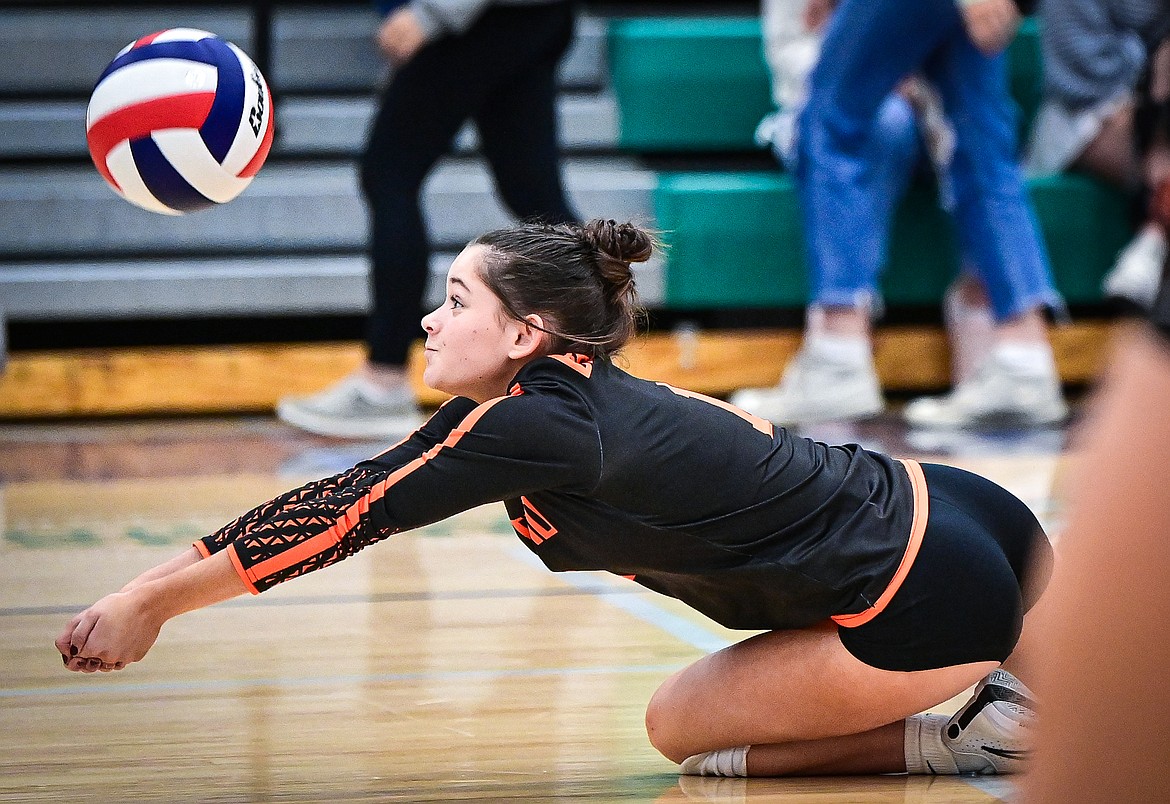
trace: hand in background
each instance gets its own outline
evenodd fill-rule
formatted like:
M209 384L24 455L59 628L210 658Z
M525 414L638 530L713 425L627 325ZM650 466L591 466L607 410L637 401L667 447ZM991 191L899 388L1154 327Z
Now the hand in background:
M413 11L408 7L402 7L388 15L376 33L376 42L383 55L392 65L400 67L408 62L426 42L426 34Z
M969 2L959 1L959 7L967 33L972 42L980 51L989 56L995 55L1005 49L1014 36L1021 18L1015 3L1011 0L976 0Z
M811 33L819 31L827 22L835 8L837 0L808 0L803 15L803 21L807 30Z

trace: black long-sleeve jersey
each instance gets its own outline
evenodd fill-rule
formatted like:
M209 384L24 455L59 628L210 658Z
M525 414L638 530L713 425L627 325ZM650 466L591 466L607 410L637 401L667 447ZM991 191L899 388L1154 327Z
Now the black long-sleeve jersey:
M551 570L603 570L627 576L650 589L680 599L726 627L752 629L801 628L835 615L841 624L858 624L879 611L909 568L924 526L924 487L918 467L854 445L832 446L793 435L721 401L632 376L608 362L569 354L535 359L518 373L508 395L480 404L462 397L447 401L422 428L392 448L342 474L301 487L254 510L196 544L205 555L227 548L239 574L254 592L341 559L390 534L425 525L487 502L504 501L515 531Z

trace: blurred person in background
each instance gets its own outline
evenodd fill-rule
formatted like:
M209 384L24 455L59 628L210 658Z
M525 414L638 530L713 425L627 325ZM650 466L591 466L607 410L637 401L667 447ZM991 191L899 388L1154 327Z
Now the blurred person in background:
M556 111L557 68L573 36L574 10L569 0L394 0L377 4L385 16L375 36L379 50L394 69L384 92L361 159L361 188L370 213L371 307L366 327L367 360L352 374L318 394L280 399L276 415L285 422L322 435L357 438L396 438L408 434L424 421L406 371L410 346L423 335L418 327L428 280L430 250L420 202L422 184L468 118L476 122L481 152L491 167L501 200L516 217L556 223L576 220L561 183Z
M1092 174L1136 196L1138 233L1120 255L1104 282L1105 293L1148 309L1153 301L1167 248L1167 234L1147 207L1170 173L1170 149L1166 137L1170 91L1170 50L1158 47L1170 31L1170 10L1162 0L1041 0L1038 9L1044 70L1043 99L1028 146L1028 172L1038 175L1072 169Z
M905 414L912 425L929 428L964 428L988 422L1042 425L1061 421L1068 415L1047 333L1046 311L1062 307L1016 163L1015 105L1008 93L1004 49L1014 34L1022 11L1008 0L983 0L958 6L952 0L863 2L846 0L834 9L826 0L809 0L802 22L809 32L825 25L824 41L796 122L793 166L801 197L811 274L812 297L802 348L775 388L742 390L732 398L736 405L783 425L855 419L877 414L885 407L873 362L872 321L878 309L877 280L885 255L891 217L918 156L919 121L943 185L944 203L956 218L965 272L948 293L947 314L956 353L955 387L949 395L912 401ZM935 91L954 127L947 127L938 108ZM785 31L765 19L765 31Z

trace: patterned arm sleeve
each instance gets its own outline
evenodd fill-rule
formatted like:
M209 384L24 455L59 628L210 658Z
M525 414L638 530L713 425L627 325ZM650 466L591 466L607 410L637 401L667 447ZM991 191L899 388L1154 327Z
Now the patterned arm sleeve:
M314 481L287 492L252 509L213 533L196 541L194 546L205 558L222 550L238 538L247 534L285 511L321 498L335 491L359 482L368 471L359 466L338 475Z
M221 538L235 537L224 548L245 585L254 593L337 562L390 535L434 522L485 503L509 499L541 489L556 488L582 492L595 487L600 471L600 445L595 425L579 397L549 399L521 394L492 399L478 406L470 400L452 401L434 415L419 437L339 475L272 501L229 526Z
M250 510L214 533L195 542L194 546L205 558L226 549L241 577L254 593L277 583L336 562L401 529L391 524L371 525L368 515L370 491L404 465L411 463L439 443L475 404L469 400L453 399L443 405L422 428L381 454L337 475L313 481L283 494ZM305 554L304 544L313 545L321 552L310 557ZM257 571L272 573L257 584ZM281 554L288 554L278 562L269 562Z
M258 593L278 583L333 564L394 533L400 529L374 523L369 515L370 489L385 480L386 471L361 464L348 472L311 484L312 494L287 495L261 507L265 510L247 524L226 547L236 571L253 593ZM310 486L297 491L306 492Z

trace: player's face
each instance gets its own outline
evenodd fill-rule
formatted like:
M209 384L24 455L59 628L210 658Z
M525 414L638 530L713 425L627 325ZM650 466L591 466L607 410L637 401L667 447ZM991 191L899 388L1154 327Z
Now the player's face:
M531 356L523 347L532 334L528 327L507 315L499 299L480 278L480 268L487 246L470 245L458 256L449 270L446 284L447 298L441 306L421 319L426 334L424 382L430 387L455 395L468 397L480 402L505 394L516 372Z

